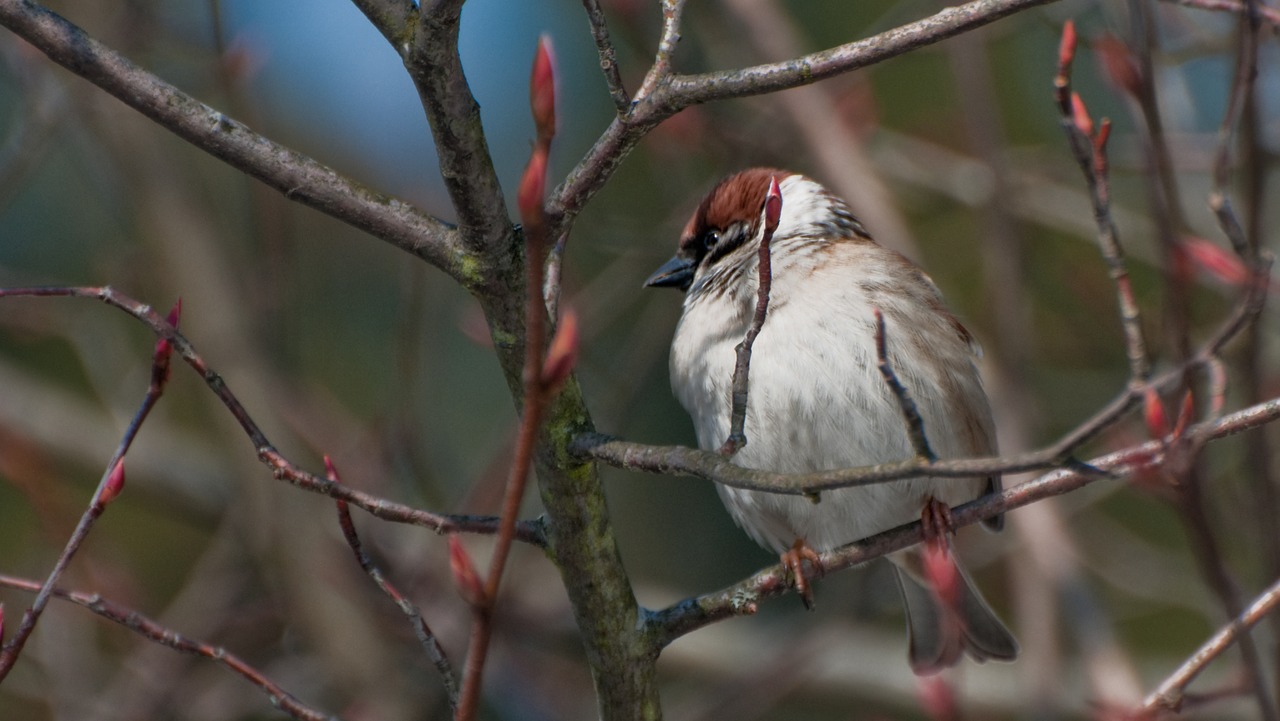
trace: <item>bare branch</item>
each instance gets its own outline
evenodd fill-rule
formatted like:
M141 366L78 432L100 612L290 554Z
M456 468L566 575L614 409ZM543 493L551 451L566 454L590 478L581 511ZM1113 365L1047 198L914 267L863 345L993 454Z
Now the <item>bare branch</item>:
M456 232L447 224L424 213L408 203L372 191L311 158L276 143L159 79L93 38L62 17L28 0L0 0L0 23L45 53L50 59L76 73L191 144L283 193L285 197L313 208L386 241L435 265L469 288L477 282Z
M1229 99L1218 133L1219 137L1213 168L1213 183L1208 202L1218 218L1220 226L1237 254L1247 262L1251 262L1256 252L1234 212L1227 193L1233 167L1231 148L1240 119L1247 105L1252 102L1257 72L1257 37L1259 26L1258 10L1261 5L1255 0L1245 0L1246 11L1241 19L1240 41Z
M1026 454L994 458L929 460L921 457L854 469L840 469L808 474L781 474L738 467L719 454L678 446L654 446L629 442L592 432L575 437L568 449L577 456L597 460L619 468L663 474L684 474L742 489L797 495L810 495L817 492L924 476L957 478L1044 470L1062 464L1081 446L1117 422L1141 400L1146 389L1180 388L1187 374L1205 367L1215 379L1220 365L1217 356L1221 349L1261 312L1269 286L1270 258L1263 256L1245 286L1249 291L1243 294L1225 320L1193 358L1138 387L1131 383L1113 400L1050 446ZM1220 411L1221 393L1212 396Z
M265 692L273 706L302 721L339 721L338 717L325 714L304 704L256 669L225 648L212 646L200 641L188 638L174 630L164 627L138 612L115 603L96 594L68 591L56 588L49 591L52 596L81 606L144 637L155 643L183 653L206 658L240 676ZM42 585L31 580L0 574L0 586L33 592L40 590Z
M630 97L623 83L617 61L616 51L609 36L608 27L599 0L582 0L586 11L600 60L600 66L612 100L620 116L625 114L631 103Z
M1259 596L1238 616L1211 637L1176 670L1145 698L1135 715L1140 718L1157 710L1180 711L1187 696L1186 689L1207 665L1217 658L1239 639L1242 633L1255 625L1280 604L1280 581L1277 581Z
M680 25L686 0L661 0L663 19L663 28L654 61L636 93L634 100L640 102L650 97L662 85L666 84L671 76L671 60L680 39Z
M479 106L469 88L458 50L461 0L433 0L422 3L411 47L401 52L432 130L443 180L457 214L462 246L487 257L499 254L515 242L514 228L508 216L502 189L498 181L481 122ZM473 281L499 283L504 282L490 273Z
M1058 469L1029 482L981 498L953 509L952 515L957 528L1051 497L1066 494L1100 479L1122 479L1160 466L1166 462L1166 445L1159 441L1149 441L1067 468ZM719 591L686 600L662 610L650 612L645 623L649 641L656 651L683 635L714 622L756 612L760 601L784 595L792 589L784 566L776 565L759 571L749 578ZM918 543L924 539L921 523L914 522L822 554L821 565L829 572L852 567ZM1280 397L1236 412L1222 418L1194 426L1188 431L1206 439L1219 439L1280 419Z

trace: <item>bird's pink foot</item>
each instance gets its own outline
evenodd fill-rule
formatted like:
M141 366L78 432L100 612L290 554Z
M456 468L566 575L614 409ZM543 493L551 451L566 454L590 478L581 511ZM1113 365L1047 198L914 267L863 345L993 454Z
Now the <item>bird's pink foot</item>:
M806 544L805 540L797 538L791 549L781 554L780 559L784 567L794 580L794 584L802 599L806 608L812 610L813 606L813 599L809 576L805 572L804 564L807 560L812 570L814 579L821 578L825 571L823 567L818 553Z

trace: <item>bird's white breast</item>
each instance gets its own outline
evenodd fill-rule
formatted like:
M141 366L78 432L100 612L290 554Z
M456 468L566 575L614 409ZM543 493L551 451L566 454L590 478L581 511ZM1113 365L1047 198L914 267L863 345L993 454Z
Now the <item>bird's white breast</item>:
M842 241L830 246L794 238L775 239L769 312L751 357L745 446L733 459L740 466L795 474L905 460L913 455L900 407L877 369L873 307L880 307L886 319L891 364L918 404L932 448L940 457L979 456L991 450L989 413L968 345L943 314L919 323L920 312L904 317L919 301L893 291L904 282L929 282L907 279L890 264L884 275L874 269L889 251L869 241ZM985 480L914 479L824 493L817 504L803 497L717 487L736 521L760 543L780 552L800 537L821 551L915 520L929 495L953 505L981 495ZM756 272L753 263L744 280L727 292L716 292L694 281L672 344L670 367L674 393L693 418L700 448L716 450L728 436L735 349L745 335L755 307ZM985 436L975 444L973 432L943 410L944 387L980 404ZM939 353L944 371L934 373L909 359L922 348Z

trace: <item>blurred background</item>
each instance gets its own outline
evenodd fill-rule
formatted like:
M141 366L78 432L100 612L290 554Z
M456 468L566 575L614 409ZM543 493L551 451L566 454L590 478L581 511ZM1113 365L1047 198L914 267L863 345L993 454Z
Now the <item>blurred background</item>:
M814 176L848 199L873 235L923 264L982 344L1004 452L1031 450L1056 439L1124 389L1128 373L1112 285L1098 253L1087 189L1065 142L1051 94L1061 22L1075 17L1084 44L1073 81L1096 117L1111 117L1115 213L1158 367L1170 364L1156 230L1138 108L1104 71L1138 5L1070 0L812 87L686 110L652 132L581 216L568 248L564 292L584 321L580 377L598 429L641 442L693 445L692 425L669 393L665 358L681 303L677 293L640 289L644 278L670 255L689 212L719 176L756 164L778 165ZM105 284L162 309L183 298L182 329L287 457L314 472L328 453L349 485L435 511L497 513L517 419L475 303L442 274L404 253L283 198L174 137L0 31L0 286ZM400 615L358 569L342 539L329 501L274 482L229 414L184 365L128 457L128 485L75 560L62 585L103 594L186 634L236 652L307 703L354 721L447 717L440 681ZM960 542L981 587L1021 639L1025 656L1015 665L963 666L947 678L968 718L1084 719L1137 701L1227 618L1202 579L1178 515L1158 493L1110 482L1013 513L1003 535L964 530ZM452 220L419 101L394 52L348 1L132 0L123 3L51 2L52 8L180 89L355 179ZM147 386L153 337L130 317L89 300L0 300L0 573L45 578ZM813 614L791 596L677 641L659 663L667 719L926 719L940 691L909 673L898 593L881 563L821 581ZM277 719L262 693L215 665L153 645L80 609L55 601L0 694L1 719ZM557 51L561 113L550 173L558 183L613 116L582 8L576 2L471 0L463 11L462 54L509 200L531 144L526 81L538 34L549 33ZM734 527L707 482L603 471L618 540L641 603L651 609L725 586L776 560ZM594 719L592 686L557 572L536 550L517 548L508 572L486 684L486 719ZM1155 2L1143 5L1157 32L1154 79L1188 233L1226 247L1206 203L1213 155L1234 64L1234 17ZM689 4L676 68L687 73L774 61L864 37L939 11L934 1L722 0ZM1276 427L1214 443L1204 458L1211 521L1244 597L1251 597L1280 574L1275 527ZM390 578L417 601L456 665L462 663L470 612L451 586L445 541L425 530L380 523L356 510L356 526ZM1280 60L1273 28L1263 27L1257 103L1241 149L1237 207L1275 248L1274 160L1280 144ZM1280 394L1275 317L1267 314L1254 337L1231 347L1229 409ZM662 16L654 2L604 0L626 85L634 90L651 62ZM1209 335L1238 291L1203 271L1190 294L1193 340ZM1238 653L1213 664L1194 691L1239 686ZM1086 457L1147 438L1136 418L1091 443ZM1248 699L1219 701L1190 718L1256 718ZM0 588L11 630L32 597ZM1270 674L1275 672L1274 629L1264 623L1257 637ZM487 538L466 538L476 559L488 558Z

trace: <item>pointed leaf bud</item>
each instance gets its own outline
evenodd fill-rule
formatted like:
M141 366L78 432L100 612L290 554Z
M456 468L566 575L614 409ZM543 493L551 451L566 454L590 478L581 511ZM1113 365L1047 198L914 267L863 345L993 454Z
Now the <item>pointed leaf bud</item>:
M1086 137L1093 138L1094 128L1092 119L1082 98L1078 93L1071 93L1073 123Z
M1073 20L1069 19L1064 23L1059 49L1058 58L1059 74L1064 77L1068 74L1073 61L1077 45L1077 35Z
M1148 432L1153 439L1163 439L1169 434L1169 426L1163 403L1155 389L1148 386L1144 392L1144 417Z
M536 145L533 151L519 186L517 197L517 202L522 221L527 229L541 228L543 220L543 201L545 193L547 166L547 151L544 145Z
M550 37L545 34L540 37L531 73L530 84L530 102L538 138L544 142L549 142L556 132L555 98L556 90L554 54Z
M454 582L463 598L474 607L482 604L484 599L484 589L470 556L456 534L451 534L448 539L450 554L450 566Z
M327 479L336 482L340 482L341 480L340 476L331 458L326 453L323 457L323 461Z
M572 307L565 307L548 351L542 371L541 383L547 392L555 392L568 377L576 364L580 343L577 313Z
M152 379L152 387L157 390L163 390L169 379L171 367L170 359L172 352L172 342L167 338L162 337L157 340L153 354ZM167 316L167 323L176 330L179 324L181 313L182 301L179 297Z
M123 458L120 458L110 472L106 483L98 499L98 505L105 506L109 504L121 493L125 485L125 467Z

